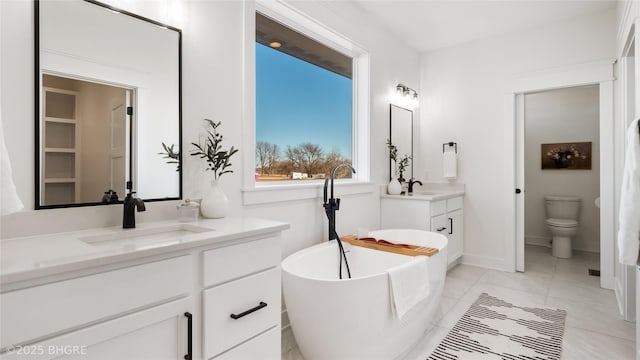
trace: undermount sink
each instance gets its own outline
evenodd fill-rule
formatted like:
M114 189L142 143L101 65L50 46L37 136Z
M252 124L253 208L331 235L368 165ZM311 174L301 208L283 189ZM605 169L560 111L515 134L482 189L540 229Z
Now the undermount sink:
M90 245L97 245L108 244L113 242L122 241L138 243L159 242L177 240L185 236L212 231L214 231L214 229L188 224L176 224L174 225L137 229L123 229L109 233L80 237L78 239Z
M443 192L441 191L414 191L413 194L416 195L433 195L440 194Z

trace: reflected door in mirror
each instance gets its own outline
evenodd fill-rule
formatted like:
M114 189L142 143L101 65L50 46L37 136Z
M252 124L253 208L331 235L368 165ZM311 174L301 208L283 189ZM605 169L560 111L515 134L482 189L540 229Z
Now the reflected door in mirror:
M121 200L125 193L125 184L129 171L130 148L128 144L129 120L127 113L127 107L130 102L132 90L52 75L44 74L42 80L44 86L43 95L44 152L43 161L44 172L42 196L42 204L53 205L76 203L89 203L100 202L105 192L114 191ZM116 200L110 196L110 201Z

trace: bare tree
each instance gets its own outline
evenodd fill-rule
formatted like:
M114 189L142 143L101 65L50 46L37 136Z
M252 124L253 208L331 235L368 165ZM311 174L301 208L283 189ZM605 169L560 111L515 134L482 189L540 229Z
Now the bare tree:
M266 173L271 174L274 167L279 160L280 156L279 145L263 141L256 142L256 163L259 167L262 175Z
M256 144L256 164L259 165L260 171L263 176L268 164L268 150L270 143L263 141L257 141Z
M305 173L310 177L316 172L320 171L324 158L324 153L322 147L316 144L307 143L303 143L292 148L288 146L287 151L287 157L300 171Z
M345 158L341 152L338 148L333 148L324 158L322 166L322 170L328 177L330 174L330 172L333 167L341 163L351 163L349 159ZM336 171L335 178L350 178L352 173L350 169L346 167L342 167Z
M267 154L268 160L268 171L270 175L273 171L273 169L279 161L280 159L280 149L278 145L276 144L271 144L268 148Z

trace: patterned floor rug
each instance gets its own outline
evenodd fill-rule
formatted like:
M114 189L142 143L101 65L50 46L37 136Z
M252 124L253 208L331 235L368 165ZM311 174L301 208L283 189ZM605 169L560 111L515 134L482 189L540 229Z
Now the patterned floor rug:
M566 314L566 310L524 307L516 306L500 299L483 293L479 297L450 331L427 360L479 359L484 360L498 359L511 360L560 360Z

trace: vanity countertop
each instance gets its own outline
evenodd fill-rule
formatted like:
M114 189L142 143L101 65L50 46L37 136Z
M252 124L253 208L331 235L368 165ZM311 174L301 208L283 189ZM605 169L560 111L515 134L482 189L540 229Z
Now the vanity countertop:
M414 192L412 195L391 195L384 193L381 194L381 197L386 198L400 199L413 200L432 201L436 201L443 200L455 197L464 195L464 190L446 190L439 189L435 190L423 190Z
M248 237L261 235L288 229L290 224L275 221L252 218L231 217L220 219L201 219L197 221L186 223L175 221L168 221L141 223L134 229L123 229L119 227L100 228L87 230L5 239L0 242L0 285L73 271L79 270L183 250L200 246L228 243Z

